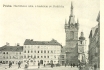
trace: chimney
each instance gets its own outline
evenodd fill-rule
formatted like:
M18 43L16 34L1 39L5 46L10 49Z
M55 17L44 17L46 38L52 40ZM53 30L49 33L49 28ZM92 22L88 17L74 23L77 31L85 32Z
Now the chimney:
M33 39L30 40L33 41Z
M10 43L6 42L6 46L9 46L9 44Z
M18 42L17 45L18 46L20 46Z

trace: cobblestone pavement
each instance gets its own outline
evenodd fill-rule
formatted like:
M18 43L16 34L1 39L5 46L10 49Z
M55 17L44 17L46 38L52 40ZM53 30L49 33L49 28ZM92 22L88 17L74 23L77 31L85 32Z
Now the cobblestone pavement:
M70 66L66 66L65 68L65 66L55 67L51 68L50 66L45 67L41 66L39 69L38 66L31 66L27 69L24 69L24 66L20 66L22 67L18 69L18 66L14 65L10 68L9 69L8 65L1 65L0 68L0 70L80 70L76 67L71 68Z
M65 66L67 67L63 66L59 66L61 67L56 67L50 68L52 67L47 67L35 68L30 68L26 70L80 70L76 67L71 68L70 66Z

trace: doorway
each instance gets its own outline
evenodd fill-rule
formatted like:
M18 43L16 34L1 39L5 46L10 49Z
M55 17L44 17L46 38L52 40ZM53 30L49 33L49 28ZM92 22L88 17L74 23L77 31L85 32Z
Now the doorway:
M40 64L43 64L43 60L40 60Z

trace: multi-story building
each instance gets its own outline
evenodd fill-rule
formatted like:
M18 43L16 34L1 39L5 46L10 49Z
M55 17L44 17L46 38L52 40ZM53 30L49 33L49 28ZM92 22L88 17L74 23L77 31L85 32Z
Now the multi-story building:
M100 66L100 11L97 18L98 24L96 26L91 29L89 37L89 54L88 52L89 56L89 64L93 66L97 66L98 69Z
M65 47L66 51L65 49L66 55L66 63L71 64L72 63L77 64L78 62L78 34L79 24L78 19L76 24L74 13L73 15L73 5L71 2L71 14L70 14L68 23L66 22L65 21L65 26L66 40L66 46Z
M24 59L23 60L24 63L27 62L31 65L37 65L38 63L43 64L53 63L54 64L60 63L59 59L60 59L62 45L55 40L53 39L50 41L33 41L33 38L32 40L28 39L26 39L24 43L23 50Z
M79 57L78 58L81 64L85 64L86 62L85 51L86 47L85 49L86 45L86 40L84 36L84 33L82 31L81 34L79 38L78 45L78 49Z
M20 61L22 64L23 60L23 51L22 53L23 49L23 46L18 46L20 45L14 46L6 45L2 47L0 47L0 63L4 64L8 64L9 62L13 62L11 63L16 64Z

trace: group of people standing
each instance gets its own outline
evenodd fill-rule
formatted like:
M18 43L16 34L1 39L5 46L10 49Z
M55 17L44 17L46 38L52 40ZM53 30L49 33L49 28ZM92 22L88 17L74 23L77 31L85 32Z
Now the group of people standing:
M18 68L21 68L21 62L19 60L18 64ZM12 66L12 62L9 62L9 68L13 67Z
M78 66L76 67L80 66L78 64L76 65L73 63L69 64L70 63L66 64L65 62L65 68L68 64L68 66L70 65L72 67Z

